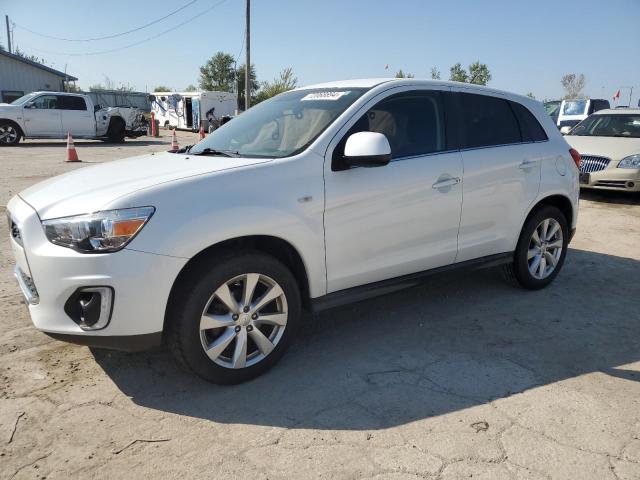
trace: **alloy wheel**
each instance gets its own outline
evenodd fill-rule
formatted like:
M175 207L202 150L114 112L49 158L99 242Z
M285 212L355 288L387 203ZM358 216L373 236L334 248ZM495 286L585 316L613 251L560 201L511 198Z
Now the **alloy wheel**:
M563 235L561 226L558 221L552 218L547 218L540 223L534 230L529 243L527 257L528 268L531 275L538 280L544 279L551 275L556 268L562 254L563 244Z
M199 325L201 344L208 357L217 364L226 368L237 369L254 365L266 358L280 341L286 328L288 316L286 295L278 283L268 276L257 273L246 273L230 279L218 287L208 301L203 311Z
M0 125L0 142L7 144L13 144L16 140L18 136L17 130L11 125Z

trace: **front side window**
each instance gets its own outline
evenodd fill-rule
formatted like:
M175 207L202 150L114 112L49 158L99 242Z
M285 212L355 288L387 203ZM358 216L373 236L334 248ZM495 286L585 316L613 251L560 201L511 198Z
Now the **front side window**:
M640 115L634 114L603 114L601 115L593 115L582 121L571 131L571 135L584 136L613 137L617 137L640 138Z
M211 152L252 157L279 158L294 155L304 150L347 108L367 90L360 88L329 88L327 89L310 89L287 92L272 98L257 105L225 124L191 149L190 153L197 154Z
M485 95L462 93L460 97L461 114L464 133L461 143L461 148L475 148L518 143L522 141L519 124L509 103L503 99Z
M445 131L445 117L440 93L436 91L414 91L394 95L378 103L360 118L345 135L334 151L333 160L334 169L340 169L344 167L342 157L346 141L350 135L359 132L367 131L385 134L389 142L393 159L429 154L446 150Z
M85 100L81 97L74 96L70 96L64 95L66 96L58 96L58 104L62 110L87 110L86 104Z
M38 109L59 109L58 101L58 97L54 95L42 95L44 96L37 97L34 101L34 107Z
M570 101L565 101L562 113L564 115L584 115L586 111L587 105L587 100L574 100Z

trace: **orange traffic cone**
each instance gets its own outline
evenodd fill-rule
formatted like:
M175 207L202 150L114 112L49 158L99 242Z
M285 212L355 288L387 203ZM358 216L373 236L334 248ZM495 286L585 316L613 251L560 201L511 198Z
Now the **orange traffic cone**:
M179 147L179 145L177 139L176 132L177 131L173 130L172 139L171 148L170 152L174 152L178 151Z
M199 134L199 138L200 140L204 139L206 135L204 129L203 125L200 126Z
M67 144L67 157L66 162L78 162L80 161L77 154L73 141L71 134L68 131Z

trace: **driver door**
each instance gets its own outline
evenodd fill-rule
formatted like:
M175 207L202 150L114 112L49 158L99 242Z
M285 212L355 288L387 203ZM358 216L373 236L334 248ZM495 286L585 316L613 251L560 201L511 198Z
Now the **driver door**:
M331 292L435 268L454 263L457 252L457 240L462 204L462 179L463 171L461 154L447 137L445 107L448 103L448 92L435 89L409 90L405 87L371 102L338 134L329 147L325 164L326 207L324 216L326 245L327 289ZM347 168L341 160L347 137L358 131L373 131L385 134L391 146L392 160L388 165L374 168Z
M47 94L36 97L33 101L27 103L23 108L23 115L25 124L26 136L31 137L51 137L58 138L62 136L61 112L58 102L58 96Z

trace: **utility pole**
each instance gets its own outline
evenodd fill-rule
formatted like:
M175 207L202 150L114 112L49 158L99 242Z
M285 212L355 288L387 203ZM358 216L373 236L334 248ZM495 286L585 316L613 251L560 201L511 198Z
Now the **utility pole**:
M6 25L7 38L8 50L9 53L12 53L11 39L9 19L8 15L5 15Z
M250 0L246 0L246 51L245 74L245 111L250 108L250 94L251 90L250 79L251 64L250 59Z

